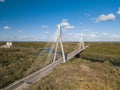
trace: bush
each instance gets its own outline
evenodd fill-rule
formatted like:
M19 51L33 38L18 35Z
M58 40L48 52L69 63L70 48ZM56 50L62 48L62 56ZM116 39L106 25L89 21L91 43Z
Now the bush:
M90 60L104 62L102 61L108 60L112 63L114 64L115 63L120 64L120 51L119 53L120 49L120 43L112 43L108 42L110 43L103 42L105 43L100 42L102 43L90 43L90 47L88 47L85 51L81 53L81 58L88 59Z

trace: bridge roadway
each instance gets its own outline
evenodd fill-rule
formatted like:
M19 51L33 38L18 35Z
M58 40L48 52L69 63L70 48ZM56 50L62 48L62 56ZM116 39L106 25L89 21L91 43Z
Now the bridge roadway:
M27 76L26 77L15 82L3 90L22 90L26 88L32 84L33 84L37 81L39 80L46 75L50 73L55 66L61 64L59 63L63 63L63 61L61 57L60 59L59 59L54 62L50 64L35 72L34 73ZM80 49L82 50L75 50L68 54L67 56L67 60L71 60L70 59L78 54L84 50L85 49Z

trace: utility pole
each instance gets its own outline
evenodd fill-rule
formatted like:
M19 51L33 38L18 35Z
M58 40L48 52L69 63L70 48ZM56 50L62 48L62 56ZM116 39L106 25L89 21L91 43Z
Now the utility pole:
M54 57L53 62L55 62L58 48L58 47L59 42L61 47L62 53L63 63L65 63L66 62L65 57L63 45L62 40L61 27L60 23L58 26L57 33L57 37L56 44Z

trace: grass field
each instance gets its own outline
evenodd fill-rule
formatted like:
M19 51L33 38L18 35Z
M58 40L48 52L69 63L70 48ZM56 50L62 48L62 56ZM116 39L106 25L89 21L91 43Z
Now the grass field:
M47 53L43 50L43 48L50 47L51 43L50 42L48 46L47 44L49 43L43 42L13 42L13 47L9 48L0 48L0 81L3 81L1 82L0 83L0 88L4 87L8 85L16 80L20 79L20 78L24 77L29 74L32 73L41 68L52 62L50 58L46 58L48 57ZM73 50L73 49L75 45L75 43L67 43L64 45L65 49L65 53L67 53ZM1 42L0 45L0 46L5 44L5 42ZM70 47L70 49L68 48ZM69 44L69 47L68 46Z
M75 58L70 61L64 64L62 64L56 67L50 74L43 78L39 81L34 84L35 85L30 86L27 90L119 90L120 88L120 68L115 68L111 63L107 62L102 63L98 62L90 62L89 60L81 59L80 59Z
M114 64L119 64L120 66L120 43L116 43L114 42L115 43L109 42L96 42L92 43L89 43L90 47L86 49L82 54L81 52L81 58L87 59L93 61L101 61L99 62L109 61Z
M24 77L26 72L29 67L30 69L30 67L40 52L40 48L43 48L44 47L46 43L37 43L33 42L35 43L30 42L24 43L26 42L14 42L13 45L13 47L9 48L0 48L0 88L5 86L15 81L16 80L21 78ZM5 43L1 43L2 46Z
M13 46L14 47L5 49L6 48L0 48L0 81L3 81L1 82L0 83L0 88L4 87L8 85L16 80L20 79L20 78L24 77L29 74L32 73L37 70L50 63L51 61L52 60L47 60L41 57L44 53L40 55L38 54L40 54L43 48L49 47L49 45L47 46L46 44L48 43L44 42L13 42ZM85 59L95 61L101 61L105 63L111 63L109 62L120 64L120 47L120 43L101 43L97 42L99 43L86 43L88 46L88 44L91 46L85 50L80 56ZM70 52L76 48L76 43L64 43L65 53L69 53ZM98 67L93 65L95 64L91 62L88 63L90 63L95 67L97 68ZM5 42L1 42L0 45L6 44L5 43ZM71 65L75 62L69 62L70 66ZM120 71L118 70L119 72L116 71L117 76L118 75ZM108 69L109 70L111 66L110 66L106 68ZM102 72L100 72L104 74L106 73ZM76 65L77 63L75 59ZM80 62L82 63L81 59ZM87 63L86 61L85 66ZM115 77L118 78L118 77L119 76ZM70 81L65 81L68 82ZM32 65L32 69L31 67ZM103 67L105 68L107 67ZM43 90L45 90L44 88ZM38 57L39 56L39 59ZM79 67L78 68L79 70ZM61 70L62 72L62 69ZM115 80L116 82L116 79ZM49 87L49 84L48 85Z
M104 43L99 42L95 43L87 43L91 46L85 50L85 51L81 53L80 57L85 59L81 59L75 58L68 62L64 64L62 64L55 68L52 73L48 75L39 81L35 84L28 88L27 90L119 90L120 88L120 68L118 67L116 68L112 63L116 64L120 64L120 43L108 43L104 42Z

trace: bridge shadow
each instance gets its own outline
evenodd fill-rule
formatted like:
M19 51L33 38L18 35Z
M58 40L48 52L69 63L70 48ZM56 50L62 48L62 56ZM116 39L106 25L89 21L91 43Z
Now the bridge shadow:
M75 56L76 58L80 58L80 54L85 50L82 51L76 55Z

